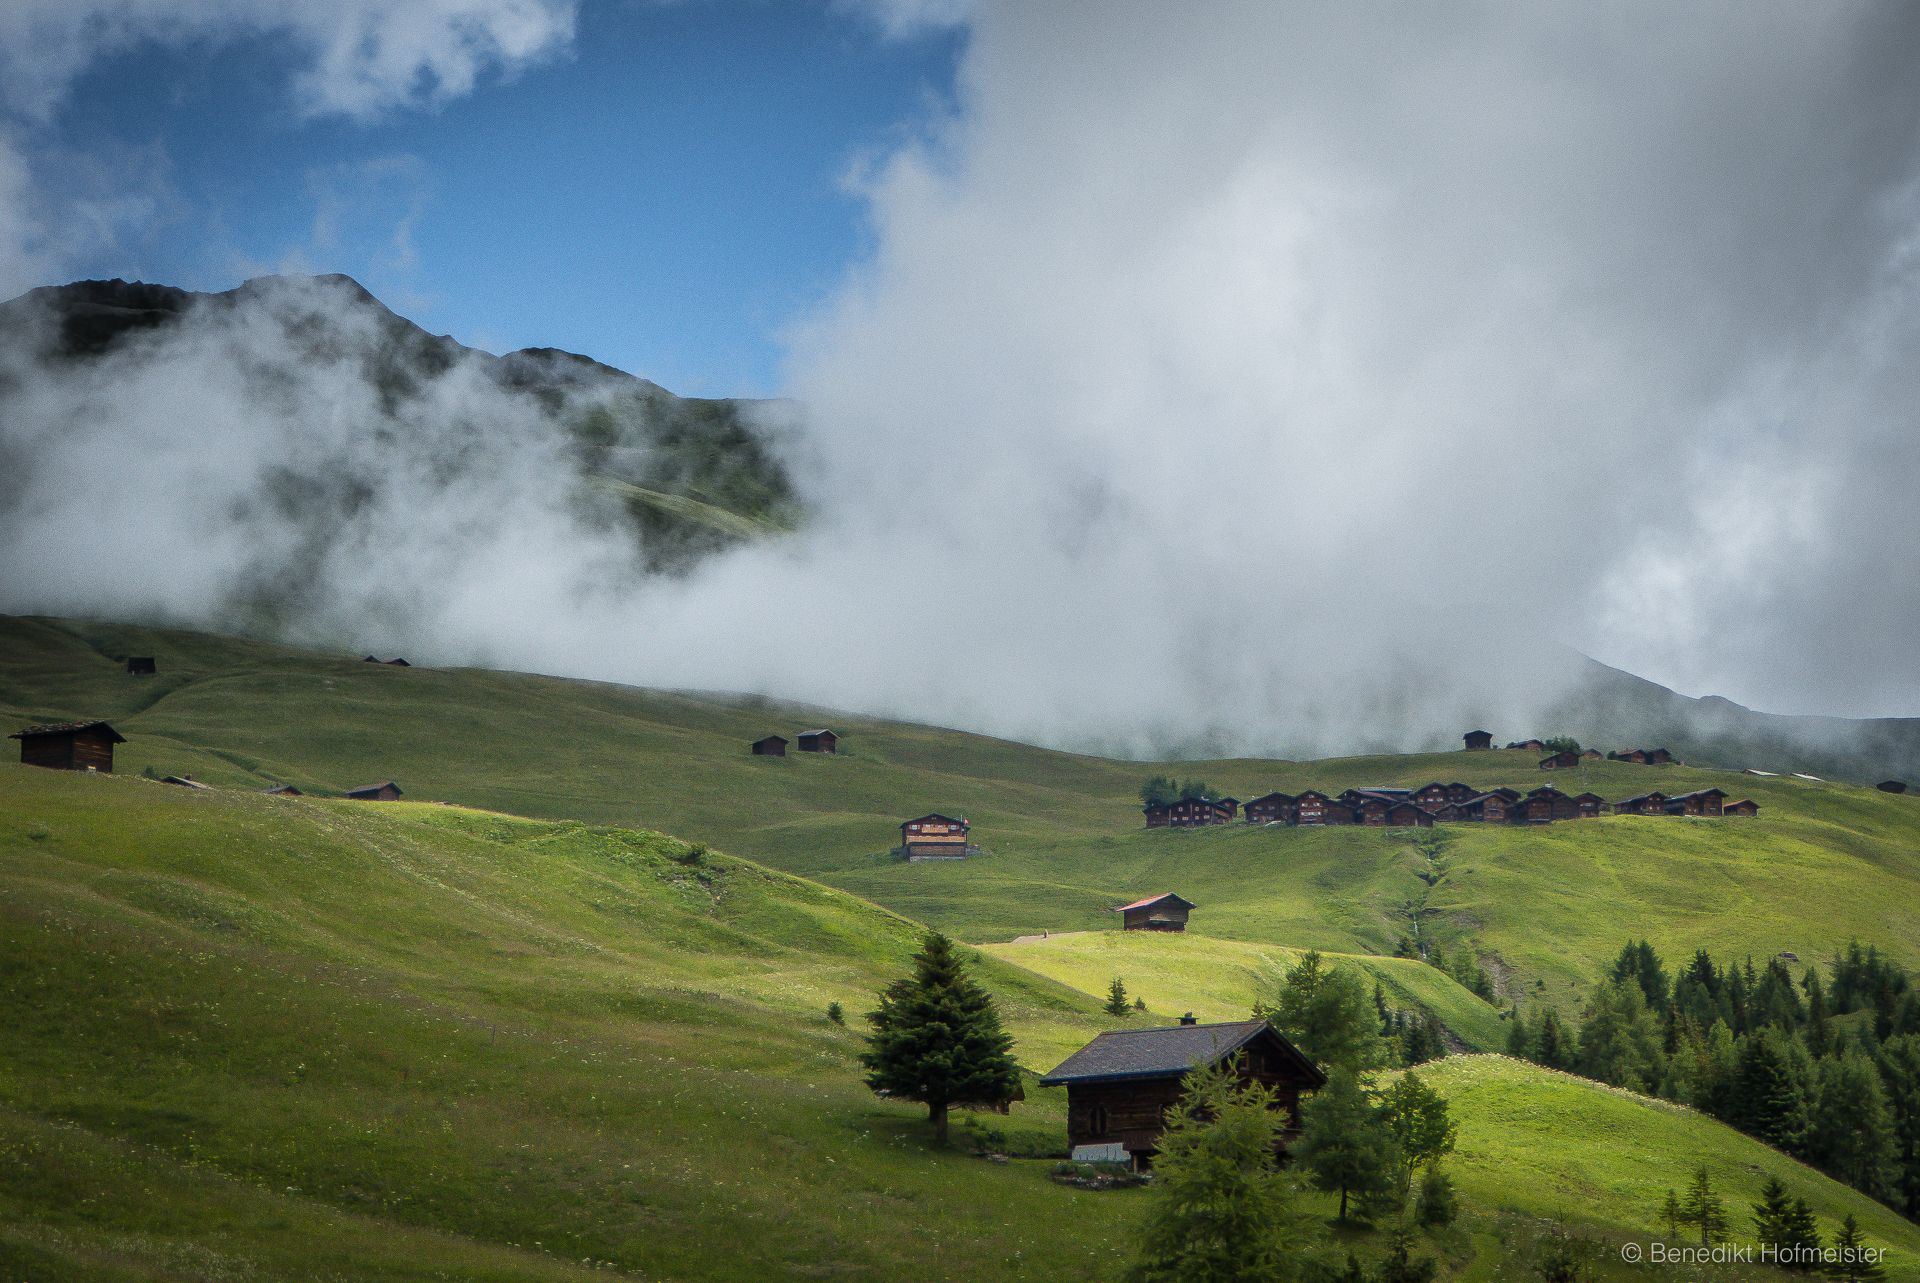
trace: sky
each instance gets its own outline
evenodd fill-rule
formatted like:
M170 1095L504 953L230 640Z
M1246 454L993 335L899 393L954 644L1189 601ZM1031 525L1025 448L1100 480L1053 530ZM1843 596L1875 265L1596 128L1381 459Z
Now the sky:
M358 96L345 69L334 102L293 88L315 61L311 42L292 29L227 13L194 28L160 14L118 42L83 28L77 39L97 49L59 89L30 82L13 93L11 128L77 242L54 265L63 277L143 279L214 290L272 271L345 271L419 324L491 351L555 345L640 373L684 395L768 395L778 389L781 327L825 294L866 245L862 205L848 184L865 158L896 145L949 103L959 37L951 27L892 32L869 11L788 0L538 4L552 34L524 58L480 60L473 91L397 104ZM8 21L33 29L34 0ZM505 4L471 6L482 16L512 14Z
M343 366L302 370L304 395L267 410L236 369L277 358L260 331L207 329L77 380L28 371L0 442L16 481L0 492L0 534L23 553L0 607L143 615L219 627L228 583L300 539L258 496L290 458L320 472L362 460L365 501L331 538L292 634L313 641L369 635L423 656L664 685L757 691L1075 747L1301 753L1441 745L1469 723L1536 735L1576 650L1681 690L1790 714L1920 715L1920 532L1911 489L1920 464L1920 9L1788 2L1284 5L865 0L819 6L547 0L343 0L322 20L293 0L26 0L0 13L0 282L133 273L211 288L268 269L347 270L422 324L494 350L535 343L581 350L687 393L780 393L804 407L800 467L816 517L793 537L742 547L682 579L633 579L565 503L566 469L535 431L456 370L392 458L393 427ZM115 549L62 542L59 503L78 489L111 499L121 540L171 552L135 576ZM175 447L154 407L192 422L201 440ZM311 290L261 307L335 309L336 297ZM833 624L804 646L787 625L804 617Z

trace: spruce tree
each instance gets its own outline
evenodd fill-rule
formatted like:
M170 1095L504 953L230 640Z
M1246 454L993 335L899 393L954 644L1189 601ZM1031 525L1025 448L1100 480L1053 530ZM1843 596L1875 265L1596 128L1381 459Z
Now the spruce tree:
M1648 1007L1637 979L1611 980L1597 988L1580 1031L1575 1067L1582 1075L1634 1091L1651 1092L1663 1078L1662 1036L1657 1022Z
M1012 1039L1003 1032L990 996L969 977L949 938L931 931L914 961L914 975L897 981L881 994L878 1008L867 1015L874 1030L860 1059L868 1071L866 1081L875 1092L926 1103L937 1141L947 1140L949 1106L955 1103L993 1104L1010 1100L1019 1084L1018 1070L1010 1054Z
M1568 1067L1568 1057L1571 1046L1555 1009L1549 1007L1542 1018L1536 1039L1534 1059L1543 1066L1555 1069L1564 1069Z
M1284 1121L1266 1087L1242 1083L1223 1068L1193 1071L1186 1080L1182 1100L1168 1114L1155 1163L1154 1181L1141 1231L1139 1255L1128 1276L1132 1283L1284 1283L1301 1277L1308 1262L1301 1248L1308 1235L1290 1203L1288 1183L1279 1170L1276 1149Z
M1810 1204L1803 1196L1793 1200L1779 1249L1784 1268L1797 1272L1810 1271L1820 1264L1821 1240L1815 1216Z
M1453 1183L1441 1164L1436 1162L1428 1165L1420 1187L1415 1214L1419 1223L1428 1228L1441 1228L1453 1223L1457 1216L1457 1203Z
M1680 1226L1683 1218L1683 1214L1677 1191L1669 1187L1661 1213L1661 1217L1667 1228L1668 1241L1678 1242L1680 1234Z
M1120 1017L1127 1015L1131 1009L1127 993L1122 978L1115 976L1109 985L1109 993L1104 1009L1110 1015Z
M1319 1189L1340 1194L1338 1220L1347 1221L1351 1197L1359 1196L1362 1211L1369 1211L1397 1187L1396 1176L1400 1161L1392 1135L1351 1068L1337 1066L1326 1085L1302 1106L1302 1133L1291 1152Z
M1909 1034L1890 1039L1882 1047L1880 1066L1890 1124L1893 1152L1893 1178L1896 1206L1910 1219L1920 1219L1920 1035Z
M1791 1247L1796 1241L1798 1230L1794 1204L1782 1182L1776 1177L1770 1177L1763 1187L1760 1201L1753 1205L1755 1238L1761 1246L1773 1248L1777 1252Z
M1827 1277L1839 1283L1875 1283L1885 1276L1879 1262L1868 1255L1874 1250L1864 1240L1854 1215L1850 1212L1844 1219L1840 1233L1835 1240L1833 1258L1826 1270Z
M1740 1038L1727 1122L1795 1157L1804 1155L1808 1126L1807 1090L1802 1079L1795 1046L1779 1030L1767 1029Z
M1725 1238L1728 1223L1723 1202L1712 1190L1707 1169L1703 1164L1697 1170L1680 1205L1682 1222L1698 1229L1701 1246L1710 1248Z
M1896 1178L1895 1139L1880 1073L1864 1054L1856 1050L1839 1059L1828 1059L1820 1065L1809 1131L1809 1158L1831 1175L1878 1200L1893 1196Z
M1506 1045L1507 1054L1517 1059L1532 1060L1536 1058L1537 1039L1523 1012L1517 1006L1512 1010Z

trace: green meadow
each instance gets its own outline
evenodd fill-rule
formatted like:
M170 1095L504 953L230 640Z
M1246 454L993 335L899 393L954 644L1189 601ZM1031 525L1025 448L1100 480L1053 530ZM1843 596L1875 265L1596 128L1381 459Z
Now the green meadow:
M113 777L0 769L0 1279L1114 1279L1125 1265L1141 1195L1070 1190L1047 1179L1064 1146L1064 1100L1031 1081L1010 1115L968 1115L949 1150L931 1145L919 1107L876 1099L860 1082L860 1017L932 923L971 943L1026 1068L1038 1075L1102 1029L1239 1015L1308 947L1367 973L1393 1004L1434 1011L1468 1050L1502 1046L1501 1013L1426 963L1389 956L1403 933L1475 950L1511 999L1571 1004L1625 939L1645 935L1668 954L1796 951L1808 961L1855 935L1915 964L1920 799L1712 770L1601 765L1547 777L1516 753L1180 766L1233 792L1448 780L1589 787L1606 795L1717 784L1762 803L1759 821L1599 820L1532 830L1449 828L1423 842L1409 831L1141 830L1133 790L1154 768L772 703L467 670L395 669L243 640L70 622L0 619L0 716L27 721L106 716L126 735ZM1663 1193L1705 1162L1726 1191L1737 1237L1762 1180L1777 1173L1832 1227L1849 1210L1891 1252L1891 1278L1920 1280L1920 1231L1865 1199L1699 1114L1484 1054L1423 1068L1457 1113L1462 1224L1428 1241L1461 1279L1515 1278L1549 1218L1615 1246L1653 1234ZM929 809L967 814L986 854L966 863L905 865L886 858L900 820ZM1110 906L1166 889L1199 903L1187 936L1120 934ZM845 735L841 757L749 758L749 739L825 722ZM326 795L392 777L410 801L353 804ZM1149 1008L1116 1021L1099 1006L1116 974ZM145 767L213 784L199 792L140 778ZM126 677L124 654L156 654L159 677ZM303 799L264 796L280 780L310 791ZM1378 1235L1342 1232L1364 1255Z

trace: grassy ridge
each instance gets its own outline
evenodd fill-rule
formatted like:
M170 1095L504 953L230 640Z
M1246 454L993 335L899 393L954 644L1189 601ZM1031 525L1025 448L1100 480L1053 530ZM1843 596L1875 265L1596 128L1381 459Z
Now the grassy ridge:
M0 1070L0 1145L21 1164L0 1180L1 1236L19 1261L60 1260L43 1277L70 1277L123 1249L146 1268L172 1254L336 1260L352 1277L444 1277L407 1264L425 1252L459 1277L562 1278L562 1262L611 1261L658 1276L741 1279L829 1272L849 1278L1098 1277L1107 1271L1119 1202L1076 1209L1072 1233L1059 1229L1072 1198L1032 1163L996 1165L926 1148L919 1110L867 1094L853 1060L859 1035L822 1017L829 998L857 1013L905 962L918 928L885 911L780 873L653 835L420 805L287 800L0 766L0 1020L10 1039ZM1106 1026L1071 991L988 961L983 969L1016 1027L1058 1044ZM1038 1091L1004 1127L1057 1137L1063 1130L1057 1093Z

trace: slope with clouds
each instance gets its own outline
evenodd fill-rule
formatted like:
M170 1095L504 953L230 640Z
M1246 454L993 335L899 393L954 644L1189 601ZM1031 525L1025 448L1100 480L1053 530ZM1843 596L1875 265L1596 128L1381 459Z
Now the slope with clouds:
M1165 7L917 3L875 9L902 38L932 22L967 25L958 103L861 173L873 251L792 331L788 389L810 409L809 501L822 517L797 536L743 546L676 580L635 577L544 493L538 454L417 505L364 550L391 601L385 625L426 653L659 684L750 689L1046 742L1129 750L1318 753L1438 743L1469 721L1534 731L1581 678L1559 641L1674 685L1787 711L1912 712L1920 703L1910 659L1920 580L1902 571L1920 549L1905 482L1919 464L1914 245L1920 207L1920 18L1905 9L1771 5L1470 6L1446 10L1217 4L1202 23ZM472 66L509 70L565 38L560 8L475 4L406 11L443 35L481 25ZM348 113L464 92L476 77L436 70L437 36L359 64L384 91L293 89L309 109ZM309 429L298 414L265 424L203 369L178 412L268 456ZM128 506L123 537L205 524L192 472L230 479L229 452L200 454ZM59 602L9 584L8 609L77 609L99 586L77 565ZM102 434L139 421L119 388L89 387ZM143 567L149 586L226 573L216 556L188 570ZM355 414L352 392L310 399L304 411L334 424ZM165 591L180 620L217 626L191 591ZM467 513L530 513L509 538ZM74 477L42 461L31 484L54 494ZM365 606L349 592L312 608L343 620ZM327 77L332 45L294 29Z

